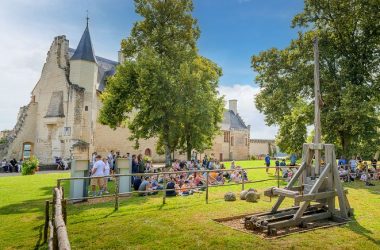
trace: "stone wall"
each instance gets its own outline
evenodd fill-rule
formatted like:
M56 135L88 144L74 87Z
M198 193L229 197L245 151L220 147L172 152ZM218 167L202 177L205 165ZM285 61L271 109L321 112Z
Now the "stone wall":
M37 105L36 103L30 103L29 105L22 108L20 110L17 123L14 130L14 136L9 143L6 156L7 160L13 159L14 158L18 160L22 157L23 144L28 143L32 144L32 153L34 150L35 132Z
M252 156L261 156L272 153L270 151L274 152L275 148L275 141L273 140L255 139L251 139L250 142L250 146L249 155Z

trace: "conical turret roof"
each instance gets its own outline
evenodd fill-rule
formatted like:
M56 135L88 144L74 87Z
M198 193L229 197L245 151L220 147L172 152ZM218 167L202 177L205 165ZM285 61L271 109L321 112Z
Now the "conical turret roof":
M79 43L72 57L71 56L71 60L81 60L93 62L97 63L94 51L92 44L88 26L88 23Z

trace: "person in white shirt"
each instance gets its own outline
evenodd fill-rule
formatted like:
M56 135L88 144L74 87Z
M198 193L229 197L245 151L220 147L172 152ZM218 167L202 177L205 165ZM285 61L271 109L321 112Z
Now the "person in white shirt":
M110 174L110 168L109 164L107 160L107 158L103 158L103 161L105 165L104 174L104 176L109 176ZM103 185L104 194L109 194L108 189L108 183L109 177L104 177L104 187Z
M99 155L96 156L96 161L93 166L91 172L91 177L100 177L98 178L92 178L91 181L92 190L94 197L96 194L96 186L100 187L99 188L99 195L101 195L103 190L104 184L104 179L105 165L103 161L100 159L103 158Z

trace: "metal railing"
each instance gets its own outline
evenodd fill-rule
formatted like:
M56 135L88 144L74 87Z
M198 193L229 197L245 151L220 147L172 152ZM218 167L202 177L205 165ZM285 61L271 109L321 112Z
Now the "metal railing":
M183 189L181 188L167 189L167 179L170 175L189 174L199 173L206 174L205 181L203 181L203 185L194 187L186 187L187 190L195 190L199 189L204 190L206 194L205 197L206 205L209 201L209 189L211 188L241 185L241 189L245 190L245 185L255 183L270 181L277 181L277 187L280 187L280 181L285 180L280 175L280 169L285 168L289 169L294 168L296 169L300 166L286 166L282 167L254 167L231 169L200 170L172 171L165 171L154 173L144 173L118 174L99 177L79 177L63 178L57 179L57 185L58 189L62 186L62 182L66 181L81 180L88 180L98 178L115 178L115 192L111 194L90 197L90 196L70 198L64 199L68 201L76 201L92 199L97 199L107 197L115 197L115 210L118 210L119 206L119 197L135 194L146 194L154 192L155 193L163 192L163 204L166 204L166 191L179 191ZM158 176L163 176L163 189L150 190L146 191L141 191L119 192L119 185L120 177L133 177ZM239 171L242 180L237 183L215 184L210 184L210 173L221 172L234 172ZM245 180L244 176L244 172L248 173L249 170L259 170L261 169L276 169L276 176L273 178L269 178L257 180Z

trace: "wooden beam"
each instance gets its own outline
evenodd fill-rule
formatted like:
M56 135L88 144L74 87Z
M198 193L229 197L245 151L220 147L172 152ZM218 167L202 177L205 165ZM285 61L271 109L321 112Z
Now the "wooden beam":
M340 181L339 173L337 167L336 161L334 161L333 174L334 181L335 185L335 190L336 188L339 204L339 206L341 217L346 219L348 218L347 205L349 208L349 206L346 202L345 194L344 194L342 185ZM335 152L333 152L333 156L335 159Z
M268 231L270 228L274 228L277 229L295 226L299 225L304 222L309 222L331 218L332 216L331 212L327 211L328 212L319 213L303 216L300 218L296 220L291 220L281 221L270 223L268 223Z
M312 194L318 191L319 187L321 186L327 175L329 170L330 170L331 164L327 164L325 168L323 170L319 178L311 189L308 194ZM300 207L296 214L294 216L293 220L296 220L300 218L303 214L310 203L310 201L305 201Z
M319 199L323 199L333 197L335 197L336 193L335 191L330 191L326 192L318 193L314 194L298 195L295 198L295 200L296 202L311 201Z
M301 166L292 178L286 187L286 189L292 188L296 182L298 178L299 178L303 171L305 171L307 164L306 166L306 162L303 162L301 165ZM285 198L284 196L280 196L273 207L272 208L271 212L274 213L276 213L281 204Z
M319 144L321 141L321 131L320 110L320 105L321 107L320 99L321 101L319 74L319 54L318 39L316 36L313 41L314 55L314 128L315 133L314 142L315 144ZM321 164L320 158L321 154L320 150L316 149L315 152L315 174L319 176L320 170L320 162Z
M299 195L299 192L281 188L273 188L273 194L287 197L294 198L295 198L295 196Z

